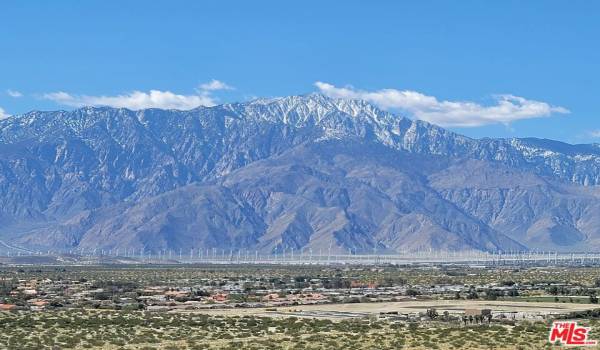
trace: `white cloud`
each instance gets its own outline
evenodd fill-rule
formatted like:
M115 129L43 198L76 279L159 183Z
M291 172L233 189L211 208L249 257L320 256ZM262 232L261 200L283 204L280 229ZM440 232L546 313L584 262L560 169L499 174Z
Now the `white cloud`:
M230 90L233 90L234 88L223 82L215 79L214 79L209 82L200 85L200 90L205 91Z
M130 93L113 96L103 96L75 95L61 91L43 94L42 98L50 100L60 104L74 107L91 106L106 106L136 110L150 108L189 110L201 106L212 106L216 104L215 99L207 93L201 93L189 95L181 95L169 91L151 90L149 92L135 91Z
M201 106L215 106L217 99L213 97L212 92L220 90L232 90L234 88L219 80L214 79L206 83L201 84L195 94L185 95L177 94L170 91L152 90L148 92L140 91L134 91L130 93L112 96L107 96L103 95L99 96L72 94L62 91L47 93L43 94L42 98L54 101L59 104L75 107L90 106L106 106L118 108L125 108L136 110L152 108L188 110Z
M5 112L5 110L0 107L0 120L5 119L9 117L11 116L9 114Z
M600 138L600 129L595 129L597 130L593 130L589 132L589 135L594 138Z
M23 95L22 93L16 90L7 89L6 92L10 97L17 98L22 97Z
M507 124L517 120L546 117L554 113L565 114L570 112L566 108L553 106L545 102L530 100L517 96L507 94L494 96L495 104L489 105L482 105L478 103L467 101L440 101L436 97L430 96L414 91L407 90L385 89L374 91L359 90L352 87L339 87L323 82L316 82L315 86L324 94L330 97L339 98L362 99L373 103L384 109L395 109L407 112L419 119L443 126L464 127L472 127L500 123Z

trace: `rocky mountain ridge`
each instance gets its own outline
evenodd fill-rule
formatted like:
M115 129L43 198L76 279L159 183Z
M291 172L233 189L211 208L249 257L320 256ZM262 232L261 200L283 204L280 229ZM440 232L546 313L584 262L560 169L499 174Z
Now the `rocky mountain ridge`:
M531 249L584 250L600 247L599 197L600 145L570 145L555 141L535 139L472 139L427 123L393 115L363 101L333 99L313 94L204 107L188 111L150 109L139 111L102 107L53 112L32 112L0 121L0 238L26 247L124 247L153 249L208 248L223 246L272 252L288 248L331 246L340 250L370 251L374 245L388 251L427 249L475 249L488 250Z

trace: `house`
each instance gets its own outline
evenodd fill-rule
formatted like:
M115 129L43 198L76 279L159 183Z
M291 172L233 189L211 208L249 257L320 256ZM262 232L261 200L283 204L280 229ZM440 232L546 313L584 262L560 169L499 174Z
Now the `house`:
M279 299L279 294L277 293L271 293L262 297L262 301L278 301Z
M222 293L218 293L212 296L211 295L211 299L216 302L223 302L227 301L228 297L228 294Z
M31 311L43 311L48 303L47 301L41 300L34 300L29 302Z
M15 310L17 306L13 304L1 304L0 302L0 311L8 311Z
M188 297L190 294L190 292L186 291L166 291L165 293L164 291L164 296L168 299L172 299L183 298Z

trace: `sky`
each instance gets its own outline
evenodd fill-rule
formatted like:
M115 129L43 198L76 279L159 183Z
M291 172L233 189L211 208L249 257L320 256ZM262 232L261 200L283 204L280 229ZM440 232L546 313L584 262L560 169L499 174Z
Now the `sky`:
M600 1L426 1L306 1L111 1L35 1L3 0L0 8L0 119L34 110L72 109L85 105L105 105L138 109L153 107L184 109L263 97L272 97L320 92L332 97L361 98L400 115L426 120L471 137L540 137L575 143L600 142Z

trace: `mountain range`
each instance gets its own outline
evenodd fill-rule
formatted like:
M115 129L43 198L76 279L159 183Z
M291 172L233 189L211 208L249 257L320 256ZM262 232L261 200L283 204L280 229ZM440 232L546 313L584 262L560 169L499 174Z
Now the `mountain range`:
M543 139L472 139L431 124L391 114L361 100L332 99L317 93L198 108L187 111L151 109L135 111L105 107L86 107L70 111L32 112L0 120L0 240L10 245L32 249L142 249L153 252L168 249L244 249L275 253L288 249L330 249L337 252L394 252L424 250L452 250L513 251L518 250L595 251L600 249L600 144L574 145Z

